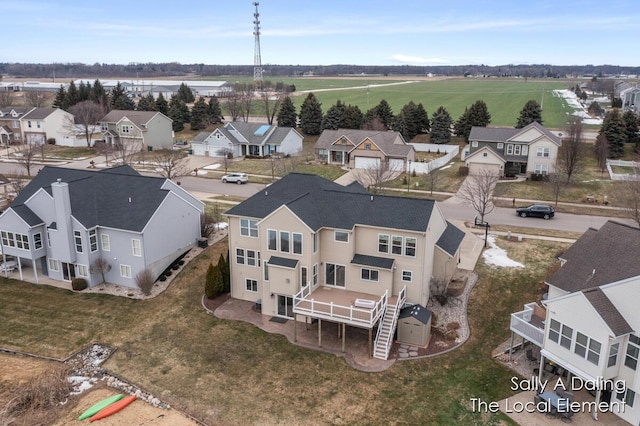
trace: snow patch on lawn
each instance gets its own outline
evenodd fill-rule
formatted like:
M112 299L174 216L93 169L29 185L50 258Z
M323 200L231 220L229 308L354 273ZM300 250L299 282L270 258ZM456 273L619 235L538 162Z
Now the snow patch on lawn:
M513 260L509 258L505 250L499 247L495 243L496 239L495 235L489 235L487 239L488 244L491 248L488 249L483 252L483 257L486 264L494 266L505 267L512 267L523 268L524 264Z
M574 109L573 115L583 118L582 123L584 124L602 125L602 119L596 118L592 118L588 113L586 109L578 99L574 92L570 90L554 90L553 92L555 96L562 97L572 109Z
M220 168L221 164L217 163L218 164L214 164L208 165L204 167L203 168L207 170L214 170Z

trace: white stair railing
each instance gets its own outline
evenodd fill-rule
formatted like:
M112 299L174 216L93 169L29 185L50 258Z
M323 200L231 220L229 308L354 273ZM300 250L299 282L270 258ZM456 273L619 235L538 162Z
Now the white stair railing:
M388 305L378 327L376 337L375 346L373 357L380 359L387 360L391 349L397 323L399 311L406 301L406 285L401 291L395 304L392 309Z

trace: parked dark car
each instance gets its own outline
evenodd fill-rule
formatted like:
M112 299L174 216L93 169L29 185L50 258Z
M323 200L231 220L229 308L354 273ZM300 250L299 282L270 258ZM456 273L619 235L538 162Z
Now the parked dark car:
M516 209L517 214L522 217L537 217L545 219L549 219L553 217L555 213L553 207L549 205L545 204L535 204L525 207L520 207Z

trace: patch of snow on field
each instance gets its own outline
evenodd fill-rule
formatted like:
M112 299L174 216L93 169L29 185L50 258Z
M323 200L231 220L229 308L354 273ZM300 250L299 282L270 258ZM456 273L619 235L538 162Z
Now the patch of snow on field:
M95 378L90 378L82 376L71 376L67 378L68 382L72 384L73 390L71 393L73 395L77 395L93 387L93 383L97 382Z
M220 168L221 164L217 163L218 164L213 164L203 167L203 169L210 170L214 170Z
M524 264L515 261L509 258L505 250L499 247L495 243L496 239L495 235L488 235L487 241L491 248L484 251L483 256L486 264L494 266L507 267L512 267L523 268Z
M602 119L594 118L590 116L585 108L580 102L574 92L570 90L554 90L553 92L555 96L562 97L572 109L574 109L573 115L583 118L582 119L583 124L602 125Z

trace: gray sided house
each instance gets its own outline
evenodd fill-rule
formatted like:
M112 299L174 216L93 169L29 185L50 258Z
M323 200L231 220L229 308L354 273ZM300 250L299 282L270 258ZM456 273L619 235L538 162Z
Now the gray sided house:
M147 268L155 279L178 258L194 246L200 237L200 223L204 208L203 203L171 181L163 178L142 176L127 165L95 172L53 167L44 167L0 216L0 237L3 260L10 256L15 257L21 279L25 270L34 276L35 282L43 275L55 280L70 281L76 277L86 278L89 287L103 282L102 275L96 268L96 260L100 258L111 267L104 273L105 282L136 288L136 275Z
M191 145L194 155L217 157L223 156L230 152L235 157L242 157L247 155L263 157L274 154L285 155L298 155L302 150L303 136L293 128L265 124L236 122L230 122L212 132L202 132L193 139Z
M390 170L399 171L406 170L408 161L415 161L415 148L406 142L400 133L391 131L377 131L346 129L339 129L335 130L324 130L315 145L316 158L329 164L335 164L352 168L371 168L378 167L383 163L387 164Z
M538 123L534 122L521 129L508 128L472 127L469 138L469 154L465 159L465 164L469 169L469 174L477 174L486 171L500 175L533 174L545 174L554 173L558 150L561 144L561 139Z
M99 121L103 135L107 144L114 145L127 144L143 150L172 149L173 143L173 137L172 120L161 112L146 111L112 110Z

